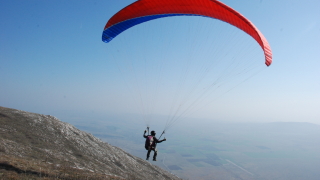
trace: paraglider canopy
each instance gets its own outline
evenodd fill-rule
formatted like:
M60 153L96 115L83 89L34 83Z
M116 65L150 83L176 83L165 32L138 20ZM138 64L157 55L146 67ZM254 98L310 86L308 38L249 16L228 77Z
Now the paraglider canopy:
M266 68L262 62L269 66L272 62L272 52L266 39L260 31L245 17L230 7L216 0L138 0L119 11L110 18L104 28L101 41L108 43L118 35L119 40L109 45L107 51L108 60L113 60L119 70L119 75L123 78L126 88L131 96L125 100L134 102L130 106L135 114L139 110L148 127L150 121L159 115L164 115L160 119L167 119L164 131L178 120L190 116L197 111L206 108L211 110L207 105L243 82L260 72L260 67ZM244 39L232 39L232 34L243 34ZM231 31L227 31L222 27L228 27ZM249 42L247 46L240 43ZM148 23L143 22L159 19Z
M226 22L242 30L248 34L257 41L263 50L265 57L265 63L268 67L272 62L272 54L271 49L266 39L260 31L246 18L236 11L230 7L218 1L214 0L163 0L159 1L151 0L139 0L126 7L114 15L107 23L104 29L102 37L102 41L106 42L110 42L114 38L122 32L131 27L144 22L159 18L167 17L172 16L203 16L218 19L222 21Z

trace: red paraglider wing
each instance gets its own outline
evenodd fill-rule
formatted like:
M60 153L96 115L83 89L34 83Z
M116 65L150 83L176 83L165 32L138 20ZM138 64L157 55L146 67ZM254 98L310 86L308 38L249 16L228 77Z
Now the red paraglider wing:
M268 67L272 62L272 52L268 42L261 32L247 19L239 13L230 7L216 0L139 0L126 7L114 15L108 22L105 27L103 32L102 39L105 43L110 41L119 34L129 28L138 24L151 20L164 17L175 16L204 16L221 20L239 28L248 34L256 40L264 51L265 59L265 63Z

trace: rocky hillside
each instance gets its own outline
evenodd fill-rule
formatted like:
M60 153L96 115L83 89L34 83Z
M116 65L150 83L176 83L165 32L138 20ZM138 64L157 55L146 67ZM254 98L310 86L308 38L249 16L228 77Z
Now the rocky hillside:
M61 121L53 116L37 114L8 108L0 107L0 178L4 176L7 172L14 172L18 174L28 174L37 177L43 177L59 179L82 179L81 177L92 179L172 179L179 179L179 178L148 162L140 158L131 155L120 149L102 141L90 134L79 130L70 124Z

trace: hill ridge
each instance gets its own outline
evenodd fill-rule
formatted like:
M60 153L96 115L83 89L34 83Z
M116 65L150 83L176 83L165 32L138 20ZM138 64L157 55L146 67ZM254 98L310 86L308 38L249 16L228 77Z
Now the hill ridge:
M64 122L53 116L49 115L38 114L20 110L7 108L0 106L0 155L1 159L6 159L3 157L12 157L26 159L31 159L37 161L43 161L49 164L63 165L105 175L110 175L125 179L179 179L178 177L146 161L132 155L95 137L91 134L80 130L68 123Z

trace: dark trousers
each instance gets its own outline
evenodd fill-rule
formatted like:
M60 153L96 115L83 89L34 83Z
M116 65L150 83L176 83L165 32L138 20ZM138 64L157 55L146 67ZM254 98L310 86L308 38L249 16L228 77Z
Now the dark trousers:
M149 148L147 155L147 158L151 157L150 156L151 151L154 151L154 154L153 159L156 159L157 153L157 149L155 148Z

